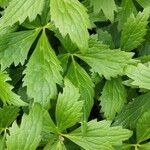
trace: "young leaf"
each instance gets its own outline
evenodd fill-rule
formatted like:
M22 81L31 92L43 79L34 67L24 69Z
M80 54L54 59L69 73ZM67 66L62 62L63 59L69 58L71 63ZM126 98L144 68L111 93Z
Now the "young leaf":
M112 23L114 20L114 11L117 11L116 5L114 0L93 0L91 1L94 7L94 11L95 13L99 13L101 9L102 9L102 10L104 13L107 19L108 18Z
M57 90L56 83L61 84L62 82L62 77L60 73L60 71L62 71L59 60L57 58L52 48L49 43L45 33L45 31L44 30L33 53L27 65L27 67L25 71L24 72L25 76L23 80L24 80L24 86L27 86L27 90L28 96L34 98L34 101L37 102L41 103L44 107L49 107L50 102L50 98L54 98L56 96L57 92Z
M59 30L63 37L65 37L68 33L73 43L76 43L79 48L82 51L80 52L85 52L85 50L88 46L88 40L89 36L87 28L91 27L90 26L90 23L86 9L78 0L51 0L50 2L50 6L51 20L54 21L55 25Z
M133 55L132 53L122 52L124 51L118 50L112 50L106 47L106 46L102 44L98 44L88 49L87 54L83 55L84 54L76 54L76 56L80 58L84 61L93 69L90 69L94 72L96 72L100 74L98 75L103 75L106 79L110 79L111 77L115 77L119 75L123 75L124 73L124 68L129 64L135 63L135 61L131 59Z
M7 127L10 125L11 125L11 124L16 118L18 114L19 110L19 108L14 106L5 106L2 108L0 108L0 131L2 131Z
M0 26L11 26L15 23L19 21L20 24L24 22L27 17L28 17L30 21L32 21L36 18L37 14L41 14L43 9L45 0L37 0L39 1L33 0L11 0L8 6L5 10L4 16L2 18L0 24Z
M100 104L102 107L102 111L104 112L104 116L108 119L113 120L117 112L118 113L119 113L124 105L125 101L126 103L126 98L127 94L125 88L122 83L122 80L119 78L115 79L113 79L109 81L106 81L106 83L103 89L102 94L100 98L101 103Z
M146 112L145 112L139 120L138 120L136 129L137 133L137 140L139 144L140 142L148 140L150 137L150 111Z
M98 122L95 120L91 120L87 125L87 129L84 135L82 135L81 128L81 127L77 129L71 133L69 134L65 134L64 136L66 137L83 148L87 150L106 150L114 148L111 146L116 145L122 145L122 141L124 141L128 139L132 134L132 132L126 129L122 129L122 127L118 126L114 127L110 127L110 124L112 124L108 121L102 121Z
M131 66L133 65L128 66L126 70L126 74L129 78L133 79L132 80L131 84L135 86L139 86L139 88L142 88L150 90L150 66L148 66L148 67L140 63L139 63L137 67L135 66Z
M132 102L125 106L122 110L118 115L115 120L114 126L115 125L123 125L124 127L128 127L135 128L135 126L138 120L143 114L144 113L148 111L149 111L150 105L150 91L149 93L142 95L133 100Z
M21 100L19 96L13 92L12 91L13 87L8 83L5 81L10 81L10 79L6 73L2 72L0 72L0 98L3 102L5 104L12 104L16 106L26 106L27 104Z
M35 104L31 110L29 114L29 115L24 114L20 127L18 126L16 122L15 121L10 129L10 135L8 135L6 136L7 140L6 142L7 144L7 149L10 150L14 149L15 150L35 150L39 144L39 143L41 139L41 134L40 136L42 129L43 125L43 118L45 110L38 104Z
M17 66L20 62L23 65L27 57L28 52L32 44L37 36L39 32L38 30L32 30L30 31L23 31L17 32L6 34L0 37L0 58L1 70L3 70L10 66L14 61L15 66Z
M88 120L88 118L90 114L94 101L94 91L93 86L94 86L91 79L85 70L79 65L78 65L74 60L71 64L67 73L67 78L70 79L71 82L77 87L78 87L81 94L81 101L82 99L84 103L83 108L83 113L84 117L83 115L84 120Z
M64 82L65 88L64 86L63 91L62 95L61 93L59 94L56 106L56 118L57 126L60 131L64 131L63 130L73 126L74 125L81 120L83 104L83 101L79 100L80 96L79 91L68 79L65 79L65 84Z
M138 47L144 40L144 36L146 35L147 31L146 27L147 27L148 22L149 14L147 11L147 10L142 11L144 12L139 12L137 16L135 17L132 13L130 16L127 20L127 21L124 26L123 29L121 37L121 49L126 51L130 51Z
M136 15L137 13L136 7L135 6L133 2L133 0L122 0L121 6L122 8L120 12L118 14L119 21L118 24L119 31L120 30L123 28L124 24L127 20L128 18L132 13Z

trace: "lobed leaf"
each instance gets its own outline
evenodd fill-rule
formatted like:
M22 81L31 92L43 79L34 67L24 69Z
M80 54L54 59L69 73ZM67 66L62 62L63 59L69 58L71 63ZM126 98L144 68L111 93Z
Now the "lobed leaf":
M56 112L55 114L56 118L57 126L60 131L62 131L66 129L71 127L81 120L82 113L83 101L79 100L80 96L79 91L68 79L65 79L65 84L64 82L65 87L63 89L63 93L58 95L58 98L56 106Z
M57 58L52 48L49 43L45 33L45 31L44 30L33 53L27 65L27 67L24 72L25 76L23 80L24 82L23 86L27 86L27 92L29 97L34 98L34 102L38 102L42 104L45 108L48 108L50 104L50 99L56 97L57 93L57 89L56 84L61 84L62 82L62 77L60 73L60 71L62 71L59 60Z
M16 122L15 121L10 129L10 135L6 135L7 141L6 140L7 148L9 150L15 149L18 150L35 150L39 144L39 143L41 139L41 135L40 135L42 130L43 124L43 118L45 110L43 109L42 108L39 104L35 104L31 110L30 111L29 115L24 114L22 119L20 127L18 126Z
M20 24L24 22L27 17L28 17L30 21L33 21L36 17L37 15L42 13L45 1L46 0L37 0L39 1L35 0L11 0L8 6L5 10L5 12L2 18L1 19L0 26L11 26L17 22L19 21Z
M100 106L101 104L102 108L101 110L104 112L104 116L108 119L113 120L117 112L118 113L119 113L124 105L125 104L127 95L126 90L122 83L122 80L119 78L115 78L117 79L113 79L109 81L106 81L105 85L103 89L102 94L100 97L100 102L101 100Z
M87 128L86 132L82 136L81 127L77 129L71 133L69 134L65 134L64 136L66 137L83 148L83 149L90 150L101 150L99 149L106 150L111 150L113 149L113 145L122 145L122 141L124 141L128 139L132 134L132 132L126 129L122 129L122 127L118 126L114 127L110 127L110 122L105 120L103 121L98 122L95 120L93 120L89 122L88 121Z
M89 116L94 103L94 88L93 90L94 84L93 85L92 81L90 77L87 73L79 64L74 61L73 61L70 66L67 73L67 78L70 79L70 80L75 86L79 88L79 90L81 97L80 99L83 101L83 116L84 120L88 120L88 118Z
M54 21L55 25L59 30L63 37L64 37L68 34L73 43L77 44L77 45L81 51L81 52L85 53L85 51L88 46L88 40L89 36L87 28L91 27L90 26L90 23L87 12L86 8L77 0L51 0L50 3L50 8L51 20Z

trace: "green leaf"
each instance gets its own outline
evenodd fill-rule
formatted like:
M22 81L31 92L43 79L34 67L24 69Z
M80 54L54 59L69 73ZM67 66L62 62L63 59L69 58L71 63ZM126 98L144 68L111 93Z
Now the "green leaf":
M136 133L137 136L137 140L139 144L140 142L148 140L150 137L150 110L149 112L145 112L138 121L137 124L137 128L136 126L137 135Z
M63 145L63 141L61 141L61 138L60 141L56 141L52 144L50 144L43 149L45 150L67 150L64 144ZM61 137L62 139L63 140L64 140L63 137Z
M119 78L115 79L113 79L109 81L106 81L105 85L103 89L102 94L100 98L101 103L100 104L102 107L101 111L102 110L104 112L104 116L108 119L113 120L117 112L118 113L119 113L124 105L125 101L126 103L126 98L127 94L125 88L122 83L122 80Z
M95 13L99 13L101 9L103 11L107 19L108 18L112 23L114 20L114 11L117 11L116 5L114 0L93 0L91 1L94 7L94 11Z
M84 120L88 120L88 118L90 114L91 110L93 106L94 100L94 88L93 90L94 84L93 85L92 81L90 77L84 69L78 64L74 61L73 61L70 66L67 73L67 77L75 86L79 88L79 92L81 93L81 98L80 98L83 102L84 103L83 108L83 113L84 117L83 115Z
M43 125L44 127L43 128L43 132L47 133L51 133L49 132L53 133L58 134L58 130L56 126L50 116L48 112L45 112Z
M19 108L14 106L5 106L2 108L0 108L0 131L2 131L6 129L6 127L10 126L11 124L16 118L18 116Z
M87 129L84 135L82 135L81 128L81 127L72 132L72 133L64 135L66 137L77 144L83 148L87 150L111 150L114 148L111 146L116 145L122 145L122 141L124 141L128 139L132 134L132 132L126 129L122 129L122 127L118 126L114 127L110 127L111 122L107 121L104 120L104 121L97 122L96 120L91 120L87 125Z
M150 105L150 91L149 93L142 95L136 98L122 109L122 110L118 115L115 120L114 126L115 125L123 125L125 127L135 128L135 126L138 120L143 114L144 113L148 111L149 111Z
M63 74L65 74L67 72L68 68L69 61L70 55L71 54L68 53L64 54L58 55L58 58L61 63L61 65L63 69Z
M33 21L36 17L38 13L39 14L41 15L44 5L45 1L43 0L37 0L39 1L33 0L11 0L8 6L5 10L4 16L1 19L0 26L11 26L15 23L19 21L20 24L24 22L27 17L29 18L29 21Z
M130 81L132 81L131 84L135 86L139 86L137 87L142 88L150 90L150 65L148 66L142 65L144 64L139 63L138 66L133 66L131 65L127 67L126 71L126 75L133 80Z
M150 150L150 142L148 143L147 143L140 145L141 146L137 149L139 150Z
M0 150L5 150L5 136L0 135Z
M80 58L84 61L92 68L91 71L99 73L100 77L102 74L106 79L110 79L111 77L115 77L119 75L123 75L124 73L124 68L129 64L135 63L135 60L131 59L133 55L133 53L129 53L122 51L118 49L112 50L107 47L107 46L100 43L95 43L93 47L90 47L85 55L81 54L76 54L76 56Z
M136 15L137 13L136 7L135 6L132 0L122 0L121 6L122 8L120 12L118 14L119 21L118 24L119 31L120 30L123 28L124 24L127 20L128 18L132 13Z
M82 113L83 101L79 100L80 96L79 91L68 79L65 79L65 84L64 82L65 87L63 89L63 93L61 93L59 94L56 106L56 118L57 126L60 131L64 131L63 130L71 127L81 120Z
M144 8L150 7L150 0L135 0Z
M102 41L103 44L109 45L110 48L114 48L115 47L114 44L112 37L112 35L108 32L106 30L98 29L97 31L98 35L98 39L101 41Z
M39 144L39 143L41 139L41 135L40 135L42 130L43 124L43 118L45 110L43 109L42 108L39 104L35 104L31 110L29 114L29 115L24 114L22 119L20 127L18 126L16 122L15 121L10 129L10 135L8 135L6 136L7 140L6 142L7 144L7 149L10 150L14 149L15 150L35 150Z
M127 21L124 25L121 37L121 49L126 51L130 51L138 47L144 40L144 36L146 35L147 31L146 27L147 27L148 22L149 14L147 10L142 11L144 12L139 12L137 16L135 17L132 13L130 16L127 20Z
M27 86L27 92L29 97L34 98L34 101L37 102L41 103L44 107L48 108L50 103L50 98L54 98L56 96L57 92L57 90L56 83L61 84L62 82L62 77L60 73L60 71L62 71L59 60L57 58L52 48L49 43L45 33L45 31L44 30L33 53L27 65L27 67L24 72L25 76L23 80L24 80L24 86Z
M50 6L51 20L54 21L55 25L59 30L63 37L64 37L68 34L73 43L77 44L77 45L81 51L82 52L84 53L86 48L88 47L88 40L89 36L87 28L91 27L90 26L90 23L86 9L78 0L51 0L50 2Z
M0 0L0 6L2 7L6 7L9 3L11 0Z
M12 104L18 106L26 106L27 104L21 100L19 96L13 92L12 93L13 86L12 86L8 83L5 81L10 81L10 79L8 75L4 72L1 72L0 70L0 98L3 102L5 104Z
M26 59L27 59L27 55L30 48L33 43L39 32L38 30L33 30L29 31L23 31L17 32L6 34L0 37L0 59L1 69L3 70L10 66L14 61L15 66L17 66L20 62L23 65Z

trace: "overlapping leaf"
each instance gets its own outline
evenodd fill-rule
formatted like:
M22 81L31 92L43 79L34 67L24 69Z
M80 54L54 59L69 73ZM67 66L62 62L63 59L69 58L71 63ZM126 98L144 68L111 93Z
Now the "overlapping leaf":
M126 70L126 75L130 78L132 79L131 82L132 85L137 86L140 88L142 88L150 90L150 66L146 66L140 63L139 62L138 66L128 66Z
M116 5L114 0L91 0L92 4L93 4L95 13L99 13L101 9L102 9L102 10L104 13L107 19L108 18L112 23L114 20L114 11L117 11Z
M137 141L140 142L148 140L150 137L150 112L145 112L139 120L138 121L137 126L136 130L137 128Z
M0 131L2 131L6 129L6 127L8 127L16 118L18 114L19 110L19 108L14 106L5 106L2 108L0 108Z
M56 108L56 115L55 113L56 118L57 126L60 131L64 131L63 130L73 126L74 125L81 120L82 113L83 101L79 100L80 96L79 91L68 79L65 79L65 88L64 86L62 95L61 92L58 97Z
M116 113L119 113L124 105L125 101L126 103L126 98L127 94L125 88L122 83L122 80L118 78L117 79L113 79L109 81L106 81L105 85L103 89L102 94L100 98L101 103L100 104L102 107L101 111L102 110L104 112L104 116L108 119L113 119L115 117Z
M130 51L138 47L144 40L144 36L146 35L147 31L146 27L147 27L149 15L148 10L144 10L143 12L139 12L137 16L135 17L132 13L130 16L127 20L127 21L124 25L121 37L121 49L126 51Z
M3 102L5 104L12 104L18 106L23 106L27 105L26 103L21 100L19 96L12 91L13 87L8 83L5 81L10 81L10 79L6 73L2 72L0 72L0 98Z
M146 94L140 96L135 99L125 107L122 109L121 113L119 113L115 120L114 126L115 125L123 125L124 127L128 127L135 128L136 124L138 120L143 114L145 112L149 111L150 105L150 92Z
M128 18L132 13L136 15L137 13L136 7L135 6L133 2L133 0L122 0L122 4L121 5L122 9L121 10L118 14L119 20L118 26L119 30L123 28L121 27L123 27L125 22L126 22Z
M150 7L150 0L136 0L143 8Z
M83 135L82 136L81 128L76 129L76 130L69 134L64 136L71 140L83 148L87 150L111 150L114 148L111 146L116 145L122 145L122 141L124 141L128 139L132 134L132 132L126 129L122 129L122 127L118 126L114 127L110 127L110 122L105 120L103 121L98 122L95 120L93 120L89 122L88 121L86 133Z
M77 54L76 56L80 58L86 62L91 68L92 71L95 72L99 73L99 75L103 75L106 79L110 79L111 77L115 77L119 75L123 75L124 73L124 68L129 64L131 64L137 62L132 59L133 53L129 53L122 51L118 49L112 50L110 49L106 46L102 44L97 42L98 43L94 43L94 46L89 48L87 52L88 53L84 55L82 54Z
M8 67L14 62L15 65L18 65L20 62L23 66L25 60L26 60L28 52L30 48L33 43L39 32L38 30L33 30L29 31L23 31L17 32L6 34L2 36L0 36L0 59L1 69L3 70Z
M51 20L54 21L55 25L63 36L64 38L68 33L73 43L76 43L82 52L85 52L85 50L88 46L88 41L89 35L87 29L88 28L90 27L90 23L86 9L78 0L51 0L50 2L50 6Z
M10 129L10 135L7 135L7 149L10 150L14 149L15 150L35 150L37 147L41 139L41 135L40 135L42 130L43 124L43 118L45 110L43 109L42 108L39 104L35 104L33 108L31 110L29 114L29 115L24 114L20 127L18 126L16 122L15 121Z
M20 0L22 1L18 0L11 0L8 6L5 10L4 16L2 18L0 24L0 26L11 26L15 23L19 21L20 24L24 22L27 17L28 17L30 21L32 21L36 18L37 14L41 14L44 6L44 2L46 1L42 0Z
M94 101L94 91L93 86L94 86L91 79L90 78L90 77L84 69L78 64L74 61L70 66L68 72L67 71L67 76L74 85L79 88L80 94L81 92L81 97L80 99L84 102L83 109L84 120L87 120L90 114L90 112L92 108Z
M49 43L45 33L44 30L33 53L27 65L27 67L25 71L24 70L25 75L24 80L24 86L27 86L27 92L29 96L29 97L34 98L34 101L37 102L41 103L44 107L48 107L50 103L50 98L54 98L56 96L57 92L57 90L56 83L61 84L62 82L62 78L60 72L62 69L60 65L60 63L55 54L52 48Z

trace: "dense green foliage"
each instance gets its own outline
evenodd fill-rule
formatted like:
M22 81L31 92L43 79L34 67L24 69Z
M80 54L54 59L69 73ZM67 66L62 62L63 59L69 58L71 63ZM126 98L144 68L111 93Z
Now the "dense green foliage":
M40 149L49 150L150 150L150 46L150 28L149 24L150 12L150 0L0 0L0 150L42 150Z

